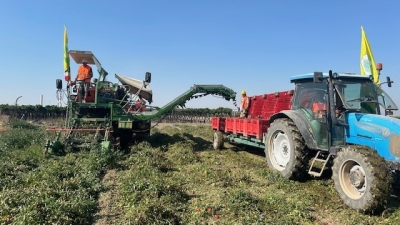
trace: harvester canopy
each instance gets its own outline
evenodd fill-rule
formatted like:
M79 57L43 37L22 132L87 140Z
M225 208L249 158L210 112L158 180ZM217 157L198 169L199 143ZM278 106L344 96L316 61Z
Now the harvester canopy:
M125 76L121 75L115 74L115 77L120 81L122 85L129 86L129 93L133 94L140 95L150 103L152 102L152 90L149 84L144 81Z
M77 64L81 64L84 59L87 61L87 64L92 65L96 65L97 70L102 78L100 78L103 82L108 74L101 65L99 61L94 55L91 51L90 51L71 50L69 52L70 55L74 60Z

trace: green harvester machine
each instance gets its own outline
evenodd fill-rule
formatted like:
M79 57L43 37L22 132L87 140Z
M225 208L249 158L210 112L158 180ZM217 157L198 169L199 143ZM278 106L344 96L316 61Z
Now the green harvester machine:
M188 90L163 107L156 107L150 106L153 100L153 94L149 84L151 81L151 73L146 72L144 81L116 74L114 75L120 82L114 83L106 80L108 74L91 51L81 51L71 50L67 53L79 64L85 59L89 65L94 65L97 69L99 76L91 81L88 95L85 102L81 101L83 93L83 86L75 83L66 78L67 85L65 91L62 87L62 80L57 78L56 83L57 90L67 96L65 124L61 127L57 128L49 128L48 130L54 132L55 136L54 140L47 140L45 147L45 151L50 153L63 152L68 148L77 149L83 148L90 149L91 147L100 145L103 148L126 148L136 140L142 140L148 136L152 127L151 122L161 118L177 107L185 107L185 103L191 99L211 95L219 96L228 101L232 100L236 107L236 94L233 90L222 85L194 85ZM150 104L138 109L134 107L139 94Z

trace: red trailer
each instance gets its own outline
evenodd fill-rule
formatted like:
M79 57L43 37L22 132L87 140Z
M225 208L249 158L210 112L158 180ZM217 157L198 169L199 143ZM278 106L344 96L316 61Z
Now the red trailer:
M271 116L280 111L290 109L291 101L293 96L294 90L287 91L279 92L253 96L249 97L249 105L248 116L247 118L231 117L212 117L212 129L216 131L213 145L215 149L220 149L223 144L224 135L228 137L229 141L235 143L239 143L259 147L264 149L263 136L266 133L269 126L269 120Z

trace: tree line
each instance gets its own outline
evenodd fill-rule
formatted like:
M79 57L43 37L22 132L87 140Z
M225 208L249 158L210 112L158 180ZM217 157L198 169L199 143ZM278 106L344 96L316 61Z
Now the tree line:
M60 107L53 105L42 106L40 105L22 105L18 106L5 104L1 104L3 105L0 105L0 115L4 115L9 116L13 118L24 119L41 119L60 118L65 116L66 111L66 107Z

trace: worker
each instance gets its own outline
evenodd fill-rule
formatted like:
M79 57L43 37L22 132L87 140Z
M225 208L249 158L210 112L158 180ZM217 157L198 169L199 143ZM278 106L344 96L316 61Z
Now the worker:
M139 97L136 102L136 110L144 111L145 110L146 100L142 97L143 96L139 94L138 97Z
M240 118L246 118L248 114L249 99L246 93L247 92L243 90L241 93L242 95L241 103L240 108Z
M90 81L93 76L92 68L87 64L87 60L85 59L82 60L82 64L78 69L78 73L75 79L75 80L76 85L82 85L84 90L84 96L82 102L84 103L86 102L86 98L88 94L89 91ZM79 90L78 95L81 95L81 93Z
M322 94L316 94L315 97L315 99L312 106L312 110L314 114L315 118L320 119L326 114L327 107L326 102L323 98L324 95Z

